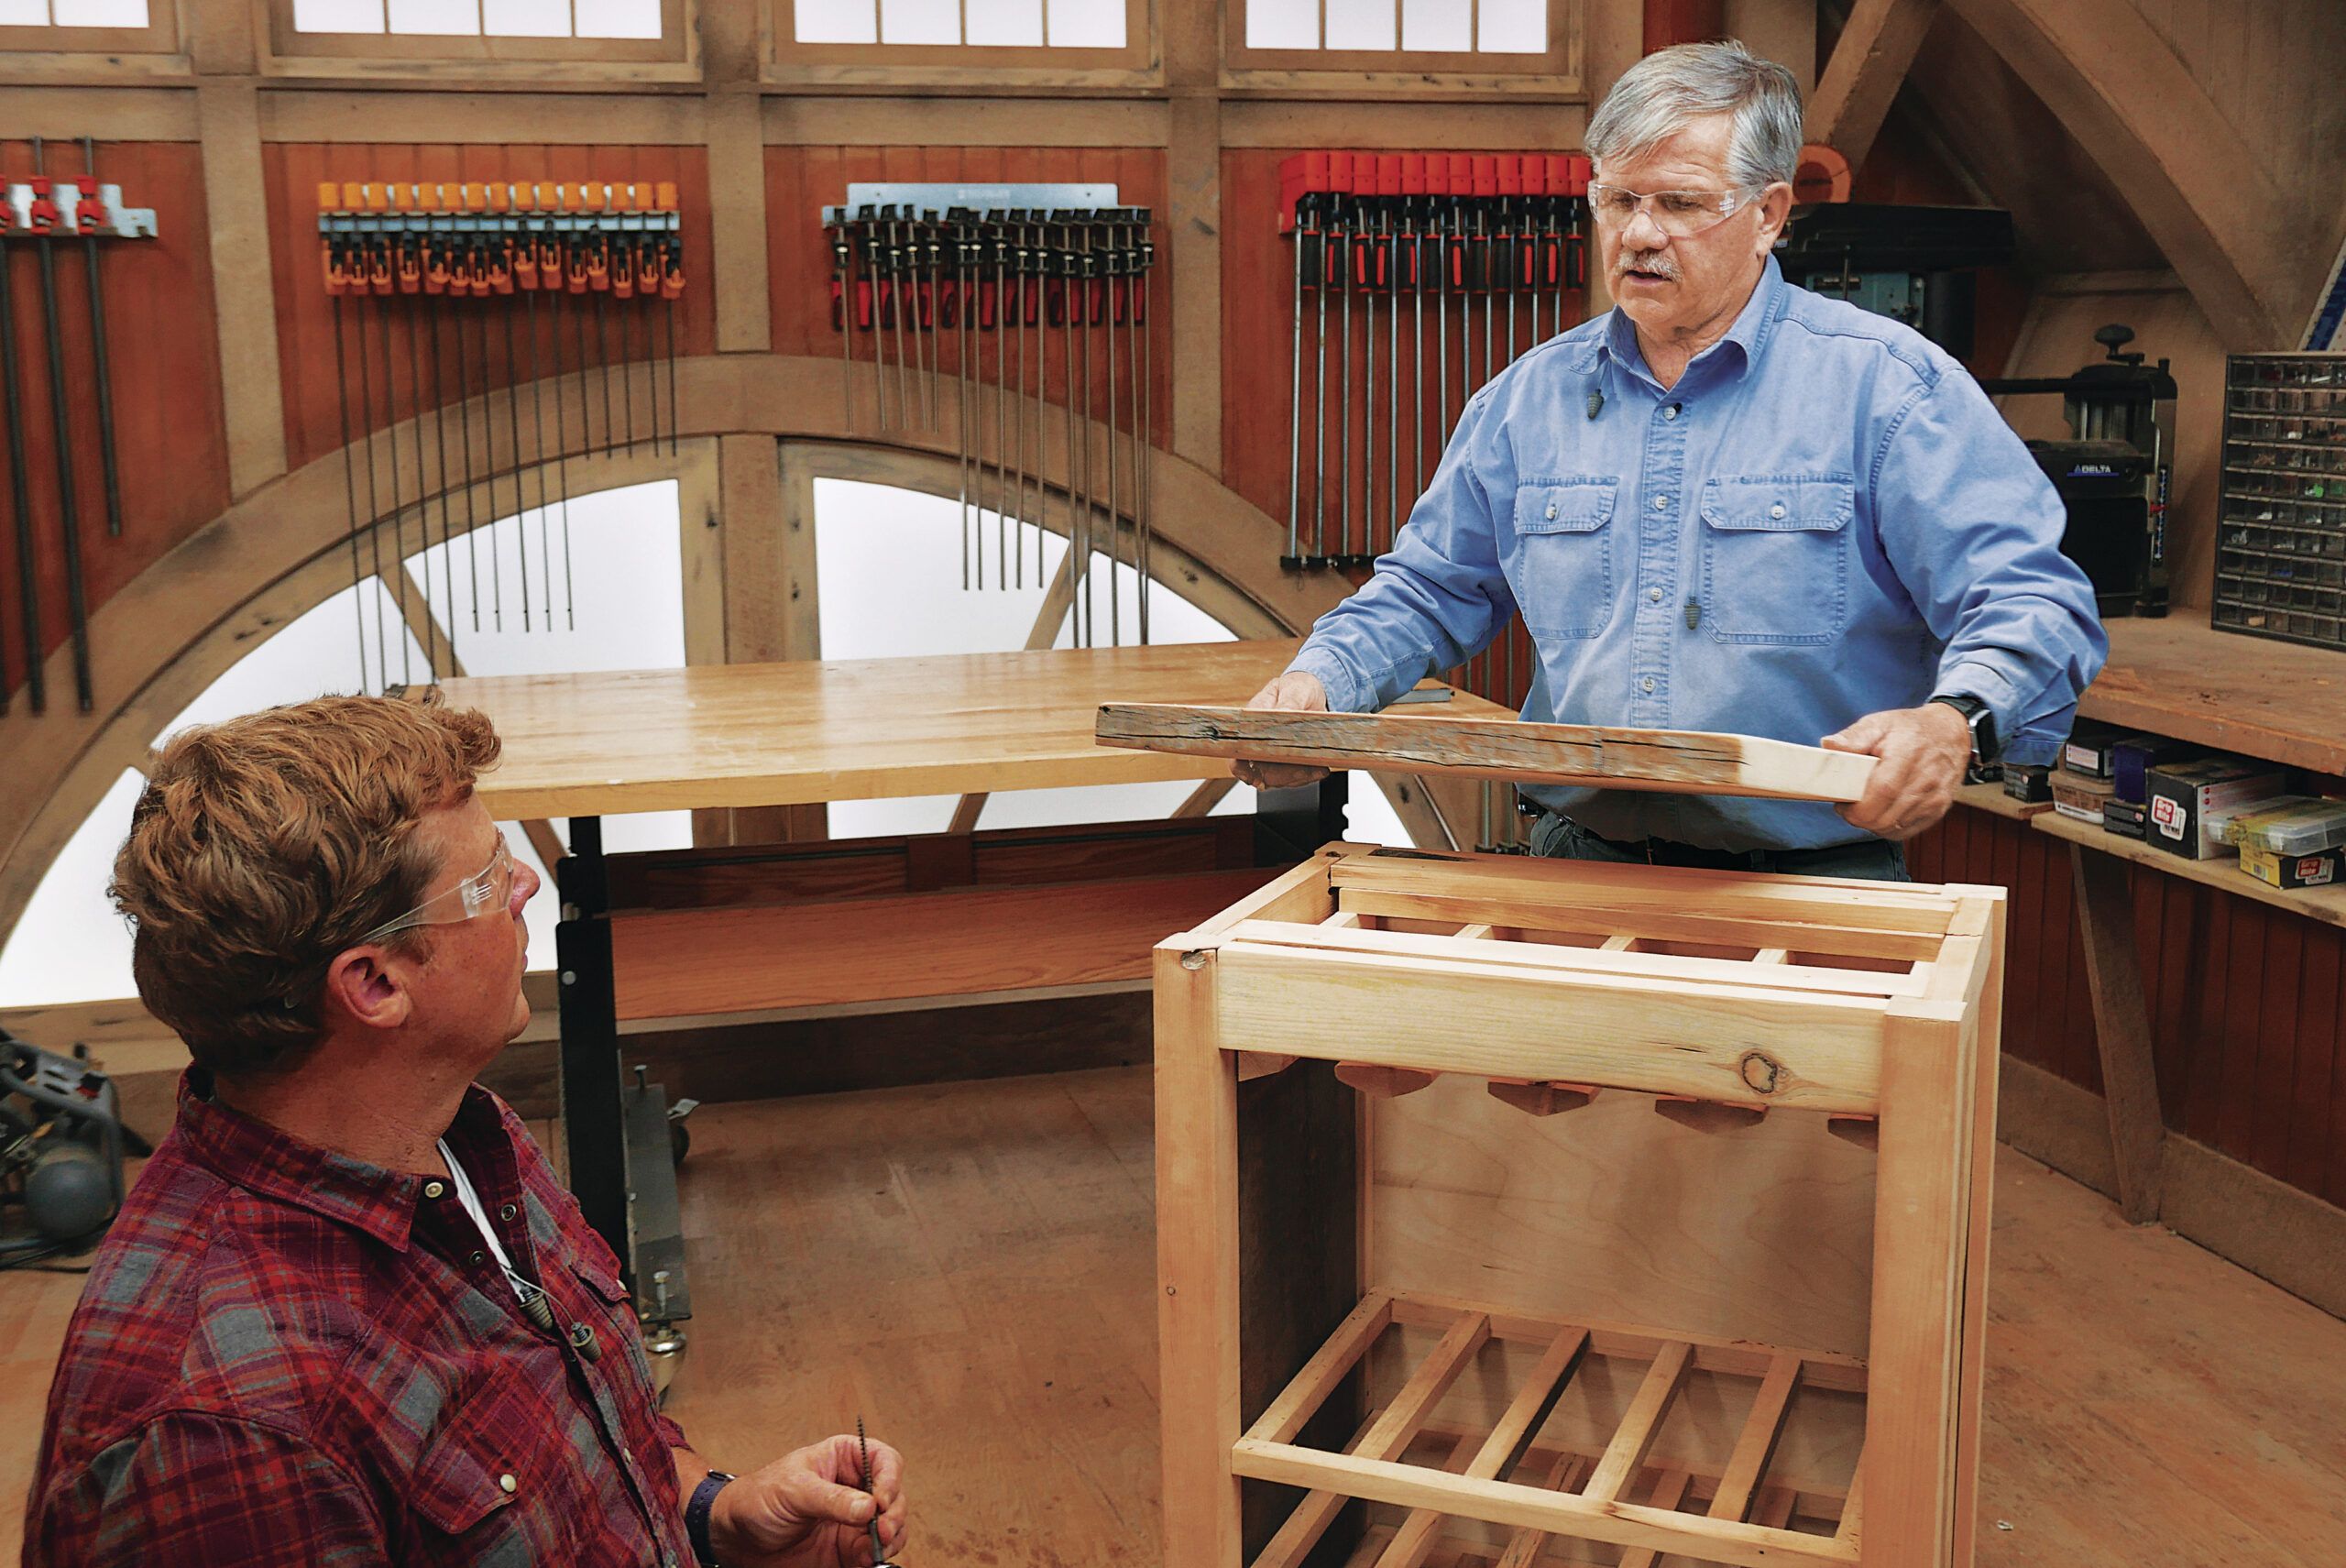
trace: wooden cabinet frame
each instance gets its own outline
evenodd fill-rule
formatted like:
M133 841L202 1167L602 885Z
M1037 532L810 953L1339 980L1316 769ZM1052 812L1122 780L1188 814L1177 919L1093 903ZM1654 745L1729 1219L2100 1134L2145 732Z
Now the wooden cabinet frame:
M701 0L661 0L663 28L658 38L524 38L301 32L293 26L293 0L254 0L254 35L260 44L264 74L367 80L442 79L545 82L557 78L607 81L696 82L700 74L698 38Z
M1194 1568L1297 1568L1352 1497L1401 1510L1379 1568L1419 1563L1441 1535L1529 1564L1553 1535L1748 1568L1967 1568L1972 1563L2003 946L2003 890L1872 883L1336 846L1156 951L1156 1116L1166 1561ZM1357 1308L1262 1401L1243 1396L1241 1294L1296 1266L1245 1229L1238 1180L1240 1081L1295 1070L1298 1058L1324 1058L1362 1094ZM1266 1545L1244 1538L1240 1486L1254 1479L1305 1493ZM1349 1399L1356 1368L1371 1387L1339 1426L1376 1412L1343 1449L1298 1441L1315 1411ZM1678 1399L1705 1382L1737 1386L1733 1398ZM1584 1360L1604 1362L1605 1388L1590 1391ZM1568 1112L1570 1127L1547 1139L1543 1120Z
M183 50L179 0L149 0L148 25L143 28L54 26L0 26L0 75L20 83L93 74L135 77L186 74L190 65Z

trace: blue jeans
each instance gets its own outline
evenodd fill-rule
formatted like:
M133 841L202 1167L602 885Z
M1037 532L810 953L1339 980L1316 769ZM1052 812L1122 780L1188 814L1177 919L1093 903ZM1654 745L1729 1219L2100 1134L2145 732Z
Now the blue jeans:
M1547 857L1620 863L1635 863L1898 882L1912 882L1901 844L1871 838L1846 844L1803 850L1731 851L1703 849L1658 839L1628 844L1603 839L1569 819L1550 811L1534 825L1529 840L1533 853Z

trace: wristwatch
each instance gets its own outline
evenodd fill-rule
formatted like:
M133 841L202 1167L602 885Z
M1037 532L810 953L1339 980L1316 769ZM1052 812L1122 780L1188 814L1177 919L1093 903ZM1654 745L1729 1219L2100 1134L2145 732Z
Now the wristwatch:
M1992 713L1980 699L1963 694L1935 694L1927 700L1950 706L1963 717L1970 732L1973 766L1983 767L1996 762L2001 754Z
M716 1498L724 1486L739 1477L732 1474L711 1470L696 1486L685 1508L685 1521L690 1545L701 1568L718 1568L709 1534L709 1518Z

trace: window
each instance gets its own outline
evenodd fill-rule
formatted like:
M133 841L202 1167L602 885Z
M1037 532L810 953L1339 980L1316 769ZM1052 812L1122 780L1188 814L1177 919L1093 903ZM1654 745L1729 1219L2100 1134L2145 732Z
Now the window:
M657 38L663 36L663 9L660 0L291 0L293 29L305 33L529 38Z
M1099 0L793 0L794 37L799 43L1010 47L1122 49L1126 45L1128 19L1123 7Z
M1233 0L1228 25L1229 63L1234 70L1329 71L1557 77L1564 80L1547 84L1560 91L1578 91L1580 0Z
M785 80L795 69L850 64L879 74L869 79L916 83L967 82L972 71L996 70L1014 80L1043 81L1072 71L1142 71L1149 65L1154 49L1148 0L771 0L775 58Z
M487 74L543 74L543 62L605 63L633 76L679 80L691 72L695 44L685 19L685 0L269 0L270 52L277 61L294 60L293 73L378 73L386 60L478 61ZM338 71L328 61L354 61Z
M0 0L0 50L56 53L137 54L169 53L176 50L175 5L145 0Z

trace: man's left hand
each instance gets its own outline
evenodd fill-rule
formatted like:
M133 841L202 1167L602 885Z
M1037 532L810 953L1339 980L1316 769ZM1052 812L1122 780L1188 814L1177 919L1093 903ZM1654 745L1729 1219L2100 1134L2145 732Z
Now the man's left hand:
M840 1434L794 1452L724 1486L710 1512L710 1541L719 1563L741 1568L864 1568L872 1563L871 1520L878 1510L880 1538L891 1558L900 1550L906 1531L901 1456L885 1443L871 1441L872 1493L862 1492L859 1439Z
M1902 842L1937 823L1951 806L1955 789L1962 783L1971 754L1971 734L1962 714L1947 704L1933 702L1917 707L1871 713L1819 742L1826 749L1873 755L1880 760L1860 801L1836 807L1847 821L1885 839Z

